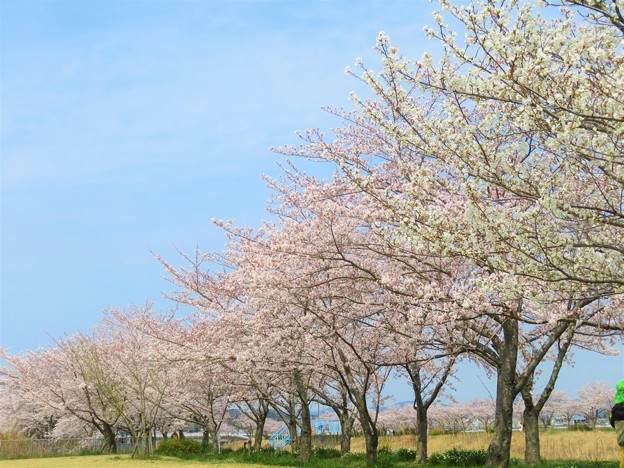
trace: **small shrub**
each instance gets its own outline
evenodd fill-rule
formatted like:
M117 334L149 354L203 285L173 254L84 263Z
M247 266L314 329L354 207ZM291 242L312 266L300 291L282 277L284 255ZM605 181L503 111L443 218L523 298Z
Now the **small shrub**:
M416 458L416 451L412 449L406 448L400 448L395 451L396 457L398 461L414 461Z
M434 428L429 431L429 435L433 435L433 436L437 435L441 435L454 434L457 432L451 429Z
M391 453L391 450L388 444L382 444L378 449L378 454L387 454Z
M394 454L390 452L380 452L378 455L377 464L376 462L375 468L392 468L394 464L395 458Z
M574 431L592 431L592 427L586 423L579 423L573 425L569 427L569 430Z
M362 452L350 452L346 454L342 457L342 458L349 461L349 462L354 461L352 462L359 461L365 461L366 457L366 454Z
M185 438L173 438L159 441L154 453L166 455L189 454L202 453L202 448L201 443L193 439Z
M100 455L101 453L101 451L95 450L88 448L83 448L78 451L78 455L81 456L85 456Z
M450 466L463 467L479 465L485 465L487 458L487 451L482 449L476 450L470 450L453 448L453 449L443 452L433 453L429 458L429 464L434 465Z
M227 447L225 448L221 448L220 453L223 454L229 454L234 453L234 450L231 448Z
M311 450L314 456L320 459L338 458L342 455L338 449L331 447L315 447Z

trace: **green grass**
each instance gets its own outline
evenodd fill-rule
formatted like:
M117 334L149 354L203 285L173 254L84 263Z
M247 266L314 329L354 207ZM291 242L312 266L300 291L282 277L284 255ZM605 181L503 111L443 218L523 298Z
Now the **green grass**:
M23 468L108 468L112 467L129 468L168 468L181 467L220 466L230 468L267 468L279 466L289 467L328 468L364 468L366 464L365 455L361 453L354 453L345 458L325 458L313 457L311 461L305 465L294 455L288 452L262 452L250 454L239 452L232 452L223 454L188 454L180 457L158 456L152 459L131 459L129 455L94 455L24 459L0 460L0 467ZM558 461L554 462L545 461L538 467L545 468L619 468L619 462ZM413 462L397 461L397 453L380 453L378 468L386 468L429 467L433 465L417 465ZM511 465L517 467L525 465L520 459L513 459Z
M212 460L208 461L192 460L183 460L172 457L161 457L143 460L139 459L133 459L128 455L92 455L88 456L79 456L25 459L0 460L0 467L13 468L131 468L174 468L181 467L196 468L210 466L221 466L229 468L270 468L274 465L254 464L243 464L226 460Z

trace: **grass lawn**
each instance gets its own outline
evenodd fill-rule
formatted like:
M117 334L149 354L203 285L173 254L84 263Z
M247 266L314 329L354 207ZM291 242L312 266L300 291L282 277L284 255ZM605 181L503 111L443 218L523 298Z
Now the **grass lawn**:
M295 456L288 453L261 453L251 455L238 453L215 455L198 454L185 459L163 456L149 460L131 459L129 455L103 455L58 457L21 459L0 459L0 468L106 468L111 467L130 468L139 467L162 468L212 466L249 468L290 467L302 466ZM619 468L617 447L613 431L576 432L559 430L548 430L541 434L542 457L545 461L540 467L545 468ZM429 440L429 454L445 451L452 448L471 449L483 449L487 447L491 435L483 433L456 434L431 436ZM357 453L346 459L335 458L329 459L313 458L306 468L362 468L366 466L364 452L364 441L357 437L352 439L352 451ZM380 437L380 448L384 450L415 447L415 436ZM522 466L524 442L522 433L515 433L512 442L512 466ZM380 454L381 465L396 468L415 468L419 466L412 462L399 462L396 458L391 461L382 459L388 457ZM235 449L239 446L235 443L229 447Z
M277 457L272 461L276 463L250 463L230 458L211 459L203 457L197 460L188 460L163 456L156 459L143 460L139 459L133 459L128 455L89 455L87 456L79 456L0 460L0 467L15 468L133 468L166 468L212 466L218 466L224 468L259 468L292 467L303 466L294 460L288 460L283 457ZM619 467L619 462L563 461L549 461L540 465L541 468L615 468ZM341 459L313 460L307 467L312 468L362 468L366 466L363 457L354 457L350 460ZM426 467L432 465L417 465L413 462L395 462L386 466L396 468L407 468ZM512 466L523 466L516 463Z
M145 460L131 459L129 455L96 455L94 456L79 456L5 460L0 460L0 467L23 468L103 468L111 467L128 468L140 467L151 468L168 468L179 467L222 466L228 468L270 468L270 465L254 464L243 464L229 460L215 460L207 461L183 460L172 457L160 457L156 459Z

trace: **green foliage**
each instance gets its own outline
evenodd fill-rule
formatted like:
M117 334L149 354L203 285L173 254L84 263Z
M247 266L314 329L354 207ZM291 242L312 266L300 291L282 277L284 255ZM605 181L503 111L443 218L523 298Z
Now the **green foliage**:
M592 431L592 427L589 425L585 423L580 423L570 426L569 429L571 431L581 431L583 432L588 431Z
M439 435L454 434L456 431L438 428L434 428L429 431L429 435L436 436L434 435Z
M601 461L545 461L540 464L540 468L616 468L620 467L619 462L615 461L611 462Z
M312 451L312 455L317 458L322 459L338 458L342 455L338 449L331 447L313 447Z
M378 453L378 457L377 462L375 466L375 468L392 468L394 465L395 457L393 453L391 452L380 452L382 453Z
M398 461L414 461L416 458L416 452L414 449L404 448L399 448L394 452Z
M433 453L429 458L429 464L436 465L459 467L464 467L485 465L487 458L487 453L485 449L474 450L470 450L453 448L447 451Z
M271 447L264 447L260 450L252 453L232 454L230 456L234 455L237 461L245 463L256 463L265 465L284 466L295 466L299 464L299 460L297 455L285 450L276 450Z
M79 456L83 456L100 455L101 453L101 451L95 450L88 448L82 448L84 449L80 449L78 453Z
M365 461L366 457L365 453L361 452L348 452L343 458L342 456L342 460L349 461Z
M187 438L173 438L159 441L155 450L155 454L168 455L193 454L202 453L202 447L201 443L193 439Z
M390 454L392 451L389 445L387 444L382 444L378 449L378 454Z

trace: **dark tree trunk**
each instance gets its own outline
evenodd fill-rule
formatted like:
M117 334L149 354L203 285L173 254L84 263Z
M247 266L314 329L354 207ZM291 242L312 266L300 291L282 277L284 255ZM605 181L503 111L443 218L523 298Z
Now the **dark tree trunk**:
M523 415L523 428L525 436L525 464L530 465L537 465L541 463L539 428L539 413L533 405L528 406L525 399L525 409Z
M418 360L405 364L404 366L410 378L412 387L414 394L414 402L413 407L416 412L417 417L416 430L417 440L416 453L416 461L423 464L426 463L428 456L428 418L427 413L429 408L437 398L451 373L454 367L456 357L452 356L446 362L439 373L435 373L438 376L437 383L427 390L427 385L423 386L422 382L421 373L424 370ZM415 354L414 359L418 358Z
M263 439L265 422L266 422L266 417L267 413L266 412L264 417L257 420L254 433L253 448L254 451L259 451L261 447Z
M301 431L299 439L299 447L300 453L299 457L302 462L306 463L310 461L312 445L312 440L311 417L309 406L307 401L302 401L301 422Z
M367 465L369 467L375 466L377 462L378 452L378 440L379 442L378 430L374 420L372 420L368 410L366 399L366 395L356 394L355 397L355 401L359 419L361 424L362 432L365 440Z
M426 409L422 408L416 408L417 415L416 426L417 431L416 452L416 462L422 464L426 463L428 454L427 455L428 433L428 426L427 413Z
M294 377L299 403L301 407L301 430L298 442L299 453L299 457L302 462L305 463L309 462L311 456L312 442L311 414L309 404L309 399L308 395L309 391L309 387L308 383L299 372L295 372Z
M367 466L372 467L376 465L378 452L378 430L376 424L376 417L372 419L368 409L367 398L367 392L370 388L370 377L374 374L374 370L367 369L368 373L364 386L356 382L348 360L340 348L336 350L344 367L344 373L342 376L345 389L348 393L349 398L356 408L366 446L366 452Z
M297 431L297 423L293 416L290 416L288 423L288 428L290 440L291 452L294 453L299 451L299 443Z
M512 433L513 415L513 403L517 393L515 379L516 375L519 327L517 321L508 318L502 323L503 341L499 348L500 361L497 370L496 408L493 437L488 448L488 455L487 466L505 468L509 465Z
M340 446L341 456L343 457L350 453L352 431L354 420L353 416L349 415L348 411L342 411L340 414L341 434L340 437Z
M256 451L260 450L264 434L264 429L266 421L269 411L269 402L264 399L258 399L258 407L256 408L250 405L248 405L254 417L254 420L256 424L254 437L254 441L253 450Z
M218 431L212 431L211 429L210 433L210 437L213 453L220 453L220 447L219 436Z
M105 441L103 451L109 453L117 453L116 440L115 433L110 425L105 422L101 424L101 431Z
M550 377L538 400L534 404L533 397L534 373L527 376L526 382L521 391L522 397L525 405L525 409L523 414L525 438L525 464L530 465L537 465L541 463L539 423L539 418L540 414L555 388L555 384L564 361L566 355L575 334L575 328L572 323L565 328L565 335L562 333L558 343L558 351Z
M377 429L374 425L370 426L367 424L362 424L366 447L366 453L367 467L373 467L377 464L378 452L378 433Z

